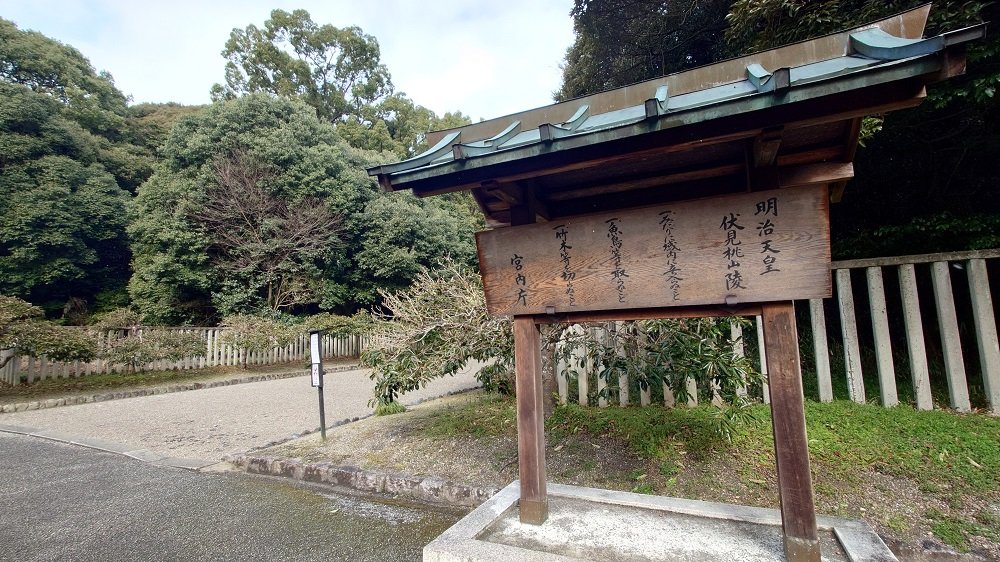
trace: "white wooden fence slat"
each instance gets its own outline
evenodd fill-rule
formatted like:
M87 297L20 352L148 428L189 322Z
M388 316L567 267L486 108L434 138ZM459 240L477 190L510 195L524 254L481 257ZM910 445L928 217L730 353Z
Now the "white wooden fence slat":
M890 407L897 405L898 400L887 312L883 280L881 267L867 267L866 274L868 282L869 298L880 387L880 395L883 406Z
M675 407L676 401L674 394L672 390L667 383L663 383L662 387L664 400L664 407L671 408Z
M903 310L903 315L907 341L907 346L911 378L917 409L922 410L930 410L934 407L930 389L929 372L915 271L914 264L904 264L899 266L898 272Z
M14 349L4 349L0 351L0 363L9 359L8 363L0 370L0 381L2 381L8 385L16 385L18 381L15 377L15 369L20 363L20 357L14 355Z
M840 310L845 359L845 368L850 399L858 403L865 403L866 401L862 372L859 341L857 332L853 293L850 276L850 270L844 269L836 270L837 291Z
M630 400L630 382L628 374L624 372L618 376L619 399L619 403L621 407L629 406ZM626 329L624 322L614 322L614 344L616 357L624 357L625 353L623 343L622 332Z
M566 351L568 344L565 338L560 338L555 344L555 355L557 359L555 366L555 372L557 383L559 399L559 403L564 406L568 401L568 382L566 372L568 368L567 354Z
M698 388L695 379L691 377L686 377L686 387L688 395L687 405L690 407L694 407L698 405Z
M600 373L597 374L598 407L607 407L608 403L606 396L607 382L605 378L600 376ZM607 336L605 328L594 327L592 339L600 346L605 346L607 342Z
M593 362L590 358L584 345L578 345L572 352L571 361L578 374L578 403L582 406L589 406L589 379L594 370L593 367ZM577 336L581 336L585 335L585 331L583 327L579 325L574 325L571 328Z
M932 277L947 378L951 407L958 411L966 412L971 410L963 354L961 345L956 311L954 304L950 274L948 262L934 262L931 266Z
M730 325L730 339L732 346L734 356L741 358L745 356L742 326L736 322L732 322ZM741 397L747 397L747 390L745 386L741 385L736 390L736 394Z
M769 404L770 400L767 363L766 352L763 333L762 319L759 315L755 317L755 322L757 338L757 343L759 362L759 368L764 380L762 384L762 400L765 404Z
M820 402L831 402L833 398L832 384L830 368L830 360L826 328L824 303L822 299L811 299L809 303L813 345Z
M1000 350L987 270L984 259L974 259L968 261L968 271L970 292L972 299L973 317L976 329L981 371L988 408L994 414L1000 414Z

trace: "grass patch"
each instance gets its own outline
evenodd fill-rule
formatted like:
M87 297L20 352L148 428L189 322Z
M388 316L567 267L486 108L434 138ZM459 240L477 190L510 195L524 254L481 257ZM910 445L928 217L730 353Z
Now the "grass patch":
M485 395L469 402L441 409L428 416L426 423L421 429L422 434L431 437L447 437L465 435L478 438L516 433L516 404L512 397L493 395Z
M917 545L928 530L957 549L969 549L977 541L1000 541L1000 519L985 506L1000 502L1000 417L942 411L919 411L906 405L893 408L843 401L824 403L808 401L805 406L813 478L819 510L830 515L867 518L886 532L906 537ZM581 478L596 471L607 477L600 487L751 505L777 507L775 464L769 406L752 405L753 421L741 427L728 442L717 431L717 410L709 406L669 409L656 407L588 408L572 404L556 408L545 422L552 463L583 448L583 453L573 465L552 473L554 477ZM480 438L516 434L516 408L513 399L486 396L440 411L422 431L432 436ZM589 462L591 447L605 451L612 444L635 457L623 460L616 475L609 475L606 466Z
M379 403L375 408L373 413L377 416L385 416L399 414L406 411L406 407L400 403L395 401L388 403Z

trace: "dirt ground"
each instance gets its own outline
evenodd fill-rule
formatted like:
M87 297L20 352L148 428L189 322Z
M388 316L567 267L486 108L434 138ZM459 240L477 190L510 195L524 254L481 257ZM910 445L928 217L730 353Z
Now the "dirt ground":
M517 447L514 420L485 434L433 431L435 418L479 398L479 393L464 393L413 406L405 413L382 417L371 417L330 430L325 444L316 434L252 453L262 455L354 466L368 470L422 476L437 476L468 485L499 488L517 478ZM696 452L683 452L674 470L664 471L663 466L633 454L623 442L603 436L595 436L580 432L547 439L546 463L549 482L617 490L624 490L772 508L778 508L776 473L759 467L773 465L773 453L735 451L728 455L701 456ZM844 475L828 474L813 469L817 513L826 515L866 519L903 560L1000 560L1000 544L983 539L972 542L969 554L958 555L934 537L922 516L931 508L946 512L960 507L971 511L999 508L987 498L969 498L969 506L949 506L922 493L914 482L885 475L874 470L848 482L838 481Z

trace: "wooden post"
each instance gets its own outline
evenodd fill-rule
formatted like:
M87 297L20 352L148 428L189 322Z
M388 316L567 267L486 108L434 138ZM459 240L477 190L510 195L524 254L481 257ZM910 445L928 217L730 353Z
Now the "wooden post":
M790 561L820 561L821 557L811 479L805 422L801 371L793 302L762 304L762 315L769 376L772 417L786 558Z
M539 330L530 316L516 316L513 321L515 356L520 492L519 512L521 523L540 525L546 521L548 513L545 460L544 411Z

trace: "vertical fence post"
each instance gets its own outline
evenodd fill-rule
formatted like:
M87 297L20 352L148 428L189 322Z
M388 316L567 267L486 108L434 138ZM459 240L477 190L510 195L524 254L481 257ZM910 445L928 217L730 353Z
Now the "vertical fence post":
M770 404L769 376L767 362L767 354L764 342L764 336L762 318L759 314L755 319L757 339L757 343L760 371L764 380L762 384L762 399L765 404Z
M574 325L570 328L576 336L580 338L581 344L575 347L571 353L571 360L577 373L578 403L583 406L588 406L589 402L588 398L589 392L589 377L592 371L592 361L590 360L586 346L585 329L579 325Z
M809 303L810 307L810 316L819 396L820 402L831 402L833 398L829 352L826 328L824 304L822 299L811 299Z
M922 410L930 410L934 407L930 387L928 365L915 271L914 264L904 264L899 266L898 273L903 311L904 324L907 338L907 346L912 385L917 409Z
M973 310L973 316L976 329L982 378L989 410L994 414L1000 414L1000 350L987 270L984 259L973 259L968 261L968 278Z
M850 399L858 403L865 403L866 401L860 354L860 348L857 330L853 294L850 275L850 269L836 269L837 291L840 308L841 321L845 356L845 368L847 377Z
M969 399L964 359L960 340L957 317L955 309L948 262L939 261L932 264L931 270L946 370L951 407L960 412L966 412L971 410L971 405Z
M878 371L880 386L880 395L883 406L888 407L897 405L898 401L892 352L883 280L881 267L875 266L866 269L875 348L878 366Z
M745 357L745 351L742 326L735 320L730 323L730 340L732 344L733 352L734 356L740 358ZM743 384L736 389L736 394L741 397L747 397L747 389Z
M604 408L608 406L607 396L607 383L606 379L601 377L599 373L597 373L598 407ZM594 339L599 348L606 346L607 341L606 330L602 327L594 327ZM597 371L596 364L595 366L595 372Z
M619 403L621 407L629 406L630 401L629 393L630 391L630 385L629 376L625 370L619 376L618 380L619 394ZM615 355L619 358L623 358L625 353L624 346L624 341L621 333L625 330L624 322L615 322L614 327L614 345Z
M555 351L556 359L554 367L558 390L559 402L562 406L568 403L568 386L567 373L568 365L566 348L570 345L566 340L568 331L564 331L560 336L559 340L555 344Z

